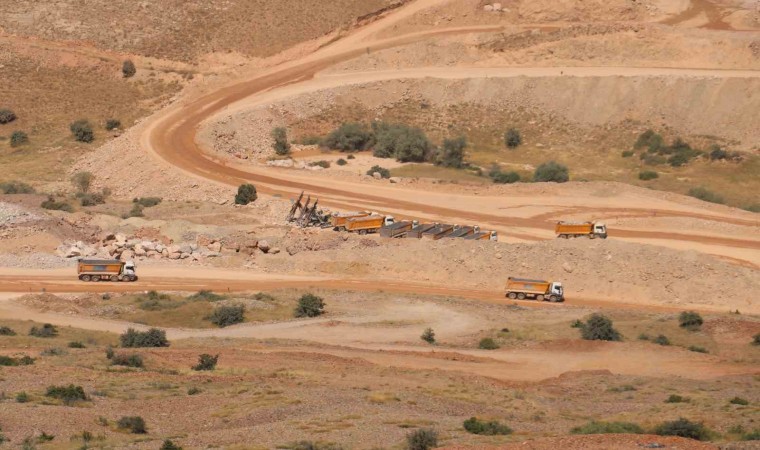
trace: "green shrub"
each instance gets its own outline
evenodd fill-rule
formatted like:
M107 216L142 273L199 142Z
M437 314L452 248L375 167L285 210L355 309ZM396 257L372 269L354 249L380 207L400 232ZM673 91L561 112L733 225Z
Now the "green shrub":
M641 158L646 165L658 165L663 164L667 161L666 158L658 154L642 153Z
M62 348L58 347L50 347L52 348L47 348L41 351L40 354L42 356L61 356L66 355L69 353L67 351Z
M136 434L143 434L147 433L146 425L144 419L139 416L124 416L118 420L117 424L118 428L122 429L127 430L131 433Z
M15 399L17 403L26 403L30 401L29 395L25 392L23 391L16 394Z
M94 140L94 133L91 125L87 120L81 119L70 124L70 129L72 133L76 140L80 142L89 143Z
M453 139L445 139L443 142L442 148L438 150L436 157L435 164L446 167L458 168L462 168L464 164L465 148L467 144L465 137L460 137Z
M422 340L430 344L434 344L436 342L435 335L435 334L432 328L428 328L422 333L421 338Z
M633 156L634 154L634 152L632 151L623 151L621 154L622 157L624 158L628 158Z
M327 135L322 144L327 148L339 150L345 152L350 152L364 150L370 147L373 142L373 134L365 125L358 123L345 123Z
M745 406L749 405L749 401L743 398L737 396L729 400L729 404L733 404Z
M689 346L688 349L689 350L693 352L704 353L709 353L707 349L703 347L699 346L691 345L693 346Z
M80 171L72 176L71 181L74 186L78 192L83 193L89 192L90 188L95 177L91 172L85 171Z
M174 443L173 441L169 440L164 440L160 448L160 450L183 450L182 447Z
M143 208L140 204L134 203L131 209L128 213L124 215L124 218L137 217L144 217Z
M649 335L645 333L641 333L638 337L638 340L642 340L646 341L650 340L650 336Z
M168 309L173 309L179 307L181 303L172 301L170 296L153 290L151 290L145 295L139 295L136 299L139 308L148 311L156 311Z
M39 327L33 326L30 330L29 335L31 336L43 338L49 338L57 336L58 334L57 328L51 324L47 323Z
M464 421L463 426L466 431L472 434L483 435L508 435L512 433L512 429L508 426L500 423L497 421L486 421L480 420L475 417L472 417Z
M330 443L317 442L307 441L300 441L289 445L290 446L285 447L291 450L343 450L343 447L336 444Z
M511 149L519 146L522 142L521 134L517 129L511 128L505 132L504 139L505 146Z
M109 131L111 131L117 129L121 127L121 122L117 119L108 119L105 124L105 129Z
M520 181L520 175L516 172L511 171L507 172L500 172L491 175L492 181L497 184L510 184L515 183Z
M715 144L710 147L710 151L709 156L711 161L719 160L723 160L727 159L729 155L728 152L722 149L717 145Z
M166 337L165 331L154 328L149 329L148 331L142 332L130 328L120 336L120 346L126 348L151 347L168 347L169 343Z
M111 361L111 365L115 365L127 367L138 368L144 368L144 361L141 355L135 354L118 353L113 355L110 359Z
M679 326L688 330L693 331L699 330L703 323L703 318L697 312L691 311L683 311L679 316Z
M689 402L689 398L685 397L675 394L671 394L665 401L665 403L687 403Z
M81 206L87 207L88 206L93 206L105 203L105 199L103 195L98 193L89 193L85 194L81 194L78 196L80 201Z
M348 154L350 155L347 155L346 159L349 160L355 159L355 156L352 154Z
M305 136L300 139L300 144L303 145L321 145L322 143L322 138L318 136Z
M594 340L617 341L621 341L621 336L617 330L613 328L613 324L610 319L600 314L592 314L581 329L582 338L586 340Z
M304 317L316 317L323 314L325 305L323 299L310 293L306 293L300 298L294 312L295 317L299 318Z
M708 202L721 204L725 203L723 197L711 191L704 187L695 187L690 189L687 194L692 197Z
M115 356L115 353L113 347L109 345L106 349L105 354L106 352L106 358L110 360Z
M660 176L659 175L658 173L654 171L641 171L638 176L640 180L647 181L651 180L656 179Z
M742 435L741 440L744 441L755 441L760 440L760 429L756 429L751 432Z
M752 204L744 206L741 208L747 211L756 213L760 213L760 203L754 203L756 204Z
M390 171L387 169L383 168L378 165L373 165L372 168L367 171L367 175L373 176L373 173L379 173L381 176L381 178L390 178Z
M64 201L59 202L55 200L53 196L49 196L47 200L43 201L40 206L44 209L53 210L58 210L68 212L70 213L73 212L73 207L68 203Z
M227 306L221 306L216 308L209 317L209 320L214 324L220 327L225 327L244 322L244 313L245 309L243 305L229 305Z
M585 326L583 322L581 320L577 319L571 323L571 328L582 328Z
M654 434L666 436L676 436L703 441L709 439L711 432L701 423L695 423L683 418L680 418L675 421L665 422L656 427L654 431Z
M567 167L554 161L549 161L538 166L534 172L533 181L538 182L556 182L561 183L569 181L569 172Z
M489 337L487 337L480 340L478 346L479 349L492 350L494 350L500 348L500 347L497 342L493 339Z
M634 149L640 149L646 147L650 152L654 152L658 151L662 146L664 142L662 136L656 133L653 130L649 129L639 135L634 145Z
M80 341L72 341L67 344L67 346L70 348L82 349L86 348L85 344Z
M438 446L438 435L435 430L427 428L421 428L409 433L406 437L406 450L428 450Z
M71 384L67 386L50 386L48 387L45 395L48 397L62 400L64 404L69 405L77 401L84 401L88 399L82 387Z
M255 186L251 184L243 184L239 186L236 196L234 200L236 204L242 205L246 205L253 202L257 199L257 192Z
M217 364L219 356L218 354L214 356L207 354L199 354L199 360L198 364L192 367L192 370L199 371L213 371Z
M667 346L671 345L671 343L668 338L665 335L659 334L652 342L662 346Z
M192 387L187 390L187 395L196 395L202 392L199 388L195 387Z
M347 164L347 161L345 159L341 158L336 161L336 165L343 166Z
M8 356L0 355L0 366L19 366L32 365L35 360L27 355L20 358L16 358Z
M143 207L152 207L157 205L161 203L163 199L160 197L140 197L133 199L133 203L138 204Z
M11 147L17 147L29 143L29 138L26 132L16 130L11 134L10 143Z
M17 117L15 113L12 110L5 108L1 109L0 110L0 125L8 124L9 123L15 121Z
M124 61L123 60L122 69L122 74L124 78L129 78L133 77L136 73L136 67L134 63L130 60L129 59Z
M0 336L15 336L17 333L13 330L10 328L6 326L0 326Z
M34 188L26 183L14 181L4 182L0 183L0 191L4 194L29 194L35 192Z
M429 157L431 152L432 146L424 132L420 128L415 128L400 124L372 123L376 141L373 152L374 156L384 158L394 158L401 162L421 162L426 161Z
M274 141L273 144L273 149L277 155L284 156L290 154L291 150L291 145L288 140L287 135L287 130L283 127L277 127L272 130L271 135Z
M753 339L752 344L755 345L760 345L760 333L753 335Z
M193 301L198 301L215 302L223 300L227 297L214 293L209 290L202 290L198 292L187 297L188 300Z
M627 422L613 422L593 421L584 425L572 428L570 431L571 434L643 434L644 430L638 424Z
M634 391L638 390L632 385L629 384L616 387L612 387L608 389L608 391L613 392L625 392Z
M316 161L309 163L309 166L313 166L312 167L316 166L320 167L325 168L325 169L330 167L330 162L325 160L319 160L321 161Z

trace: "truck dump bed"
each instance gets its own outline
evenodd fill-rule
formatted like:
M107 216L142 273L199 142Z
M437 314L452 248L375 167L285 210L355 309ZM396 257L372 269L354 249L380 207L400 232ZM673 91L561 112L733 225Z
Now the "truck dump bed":
M449 238L463 238L473 234L475 230L474 227L466 226L457 229L444 237Z
M555 227L555 234L567 234L571 235L590 234L593 232L593 223L589 222L558 222Z
M337 213L331 216L331 225L334 227L343 227L346 225L347 221L353 218L369 216L369 213L364 211L358 211L360 212L355 212Z
M81 274L85 273L104 274L120 274L125 263L118 260L106 260L84 259L80 259L78 262L78 273Z
M346 223L345 228L349 231L372 230L376 230L381 228L385 220L385 216L379 215L370 215L372 216L358 217L350 219Z
M422 234L422 238L430 239L433 240L437 240L452 232L454 228L453 225L440 224L426 231Z
M479 233L474 233L464 236L465 241L466 240L486 240L490 239L490 232L477 232Z
M411 230L413 225L411 221L401 221L382 227L380 230L380 234L382 237L393 238L399 237L408 231Z
M507 282L506 291L523 292L533 294L542 294L546 293L549 287L550 283L542 280L538 280L515 278L510 277Z
M413 227L408 231L404 233L402 237L407 238L421 238L422 234L435 227L435 224L420 224L414 227Z

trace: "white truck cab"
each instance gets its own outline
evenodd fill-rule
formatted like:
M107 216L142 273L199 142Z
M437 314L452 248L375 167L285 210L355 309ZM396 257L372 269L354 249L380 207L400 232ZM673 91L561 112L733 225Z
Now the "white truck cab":
M549 291L550 297L552 296L556 296L556 297L561 300L559 301L564 300L564 292L563 287L561 282L552 282L550 286Z
M494 242L498 241L498 235L497 231L491 231L490 233L489 240Z
M604 223L596 222L594 225L593 231L594 235L595 235L604 239L608 238L607 237L607 231L606 226Z
M384 222L383 225L386 226L393 224L395 221L394 217L392 216L385 216Z
M133 261L127 261L124 266L123 270L122 277L136 278L136 272L135 265Z

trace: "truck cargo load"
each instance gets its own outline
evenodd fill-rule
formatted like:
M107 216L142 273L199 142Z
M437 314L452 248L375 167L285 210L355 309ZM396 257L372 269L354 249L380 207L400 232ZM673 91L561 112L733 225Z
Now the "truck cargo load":
M585 236L592 239L599 237L603 239L607 239L607 231L605 223L595 222L561 222L556 223L555 232L558 237L563 238L578 237Z
M419 224L408 231L401 236L405 238L421 238L422 234L438 225L434 224L426 223L428 224Z
M360 211L356 212L336 213L332 215L331 214L330 223L335 229L344 229L348 220L353 219L351 218L365 217L370 215L370 213L365 211Z
M537 299L538 301L548 300L552 302L560 302L564 301L564 291L561 283L557 282L550 282L542 280L538 280L509 277L505 289L505 296L511 299L516 299L523 300L527 298Z
M129 282L137 280L134 262L130 261L125 262L117 260L87 259L78 259L78 276L81 281L127 281Z
M402 237L405 233L412 229L416 225L416 221L400 221L384 226L380 230L380 234L382 237L393 238L398 238Z
M348 219L345 225L345 230L352 232L357 232L361 234L373 233L379 231L382 227L394 223L394 219L392 216L374 215L368 215L370 216L358 217Z
M440 239L454 230L454 226L446 224L439 224L433 227L422 233L422 238L434 240Z
M468 236L474 234L477 227L464 226L454 230L449 234L444 237L448 238L463 238Z
M498 233L495 231L484 231L486 232L480 231L482 232L476 232L472 234L468 235L463 238L466 240L483 240L498 241Z

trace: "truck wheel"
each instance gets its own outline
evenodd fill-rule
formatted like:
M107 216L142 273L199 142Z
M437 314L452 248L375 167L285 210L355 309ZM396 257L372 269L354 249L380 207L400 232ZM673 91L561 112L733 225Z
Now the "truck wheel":
M116 282L120 280L119 279L117 275L113 275L110 277L110 281L112 282Z
M91 276L91 282L96 282L100 280L100 276L99 275L95 275Z
M537 301L544 301L544 295L537 295L536 298Z
M518 293L517 296L518 299L521 300L525 300L526 296L524 293Z
M361 235L365 235L367 234L367 230L359 230L359 234Z
M558 297L554 295L552 295L551 297L550 295L550 299L549 297L550 302L556 302L558 301Z
M517 295L513 292L511 292L507 294L507 297L511 299L516 299L517 297Z
M79 277L81 281L89 282L91 277L88 275L82 275Z

